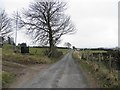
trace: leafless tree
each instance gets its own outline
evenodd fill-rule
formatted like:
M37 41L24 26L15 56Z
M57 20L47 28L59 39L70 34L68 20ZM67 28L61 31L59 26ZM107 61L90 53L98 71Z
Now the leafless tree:
M73 31L75 31L73 24L72 25L71 20L69 16L65 15L64 10L65 12L66 7L66 3L64 2L57 1L51 0L44 0L42 1L35 1L35 2L30 4L29 9L24 11L22 15L22 19L19 15L20 22L21 23L19 23L21 27L26 27L28 31L28 34L31 34L32 33L34 41L37 42L39 42L45 45L49 44L50 48L50 52L54 52L55 45L59 42L62 35L69 33L73 33Z
M71 47L71 44L69 42L65 42L67 43L63 44L69 48Z
M5 11L6 10L1 10L0 13L0 35L3 37L7 36L11 31L11 23L10 19L7 15Z

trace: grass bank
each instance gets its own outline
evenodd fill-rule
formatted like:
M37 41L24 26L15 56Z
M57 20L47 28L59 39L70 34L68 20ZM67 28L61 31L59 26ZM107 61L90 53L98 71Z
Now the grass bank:
M15 74L9 72L3 71L2 72L2 87L7 88L11 82L12 83L14 81L16 76L15 75Z
M81 56L83 52L79 51L78 53L78 51L74 51L73 53L73 57L78 64L79 62L79 64L85 72L89 78L92 78L88 80L90 80L96 83L96 86L99 88L116 88L120 87L119 84L120 83L118 79L118 74L120 74L120 72L119 72L116 70L115 70L111 73L110 74L109 69L104 66L104 64L100 63L98 65L98 62L94 62L91 60L83 60L81 57ZM98 52L97 50L96 54Z
M53 62L59 60L59 58L48 58L44 53L46 49L47 48L30 48L29 50L29 54L14 53L14 47L11 45L7 44L3 46L2 51L2 60L5 61L3 60L8 61L15 62L23 64L46 64L55 63ZM58 50L63 52L63 56L64 55L67 53L67 49L58 49Z

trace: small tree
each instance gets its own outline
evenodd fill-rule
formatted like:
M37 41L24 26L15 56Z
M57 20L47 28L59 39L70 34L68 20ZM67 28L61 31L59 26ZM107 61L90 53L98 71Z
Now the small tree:
M11 44L11 39L12 38L8 37L8 44Z
M71 44L69 42L65 42L67 43L63 44L69 48L71 47Z
M74 45L73 47L74 51L76 49Z

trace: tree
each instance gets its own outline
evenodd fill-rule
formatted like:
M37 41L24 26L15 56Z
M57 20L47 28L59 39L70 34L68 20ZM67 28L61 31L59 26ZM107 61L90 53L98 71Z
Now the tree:
M14 38L9 36L7 38L7 43L13 45L15 45L14 40Z
M65 42L67 43L63 44L69 48L71 47L71 44L69 42Z
M1 10L0 13L0 35L3 37L7 36L11 31L11 24L10 17L9 19L5 11L6 10Z
M74 51L76 49L74 45L73 48Z
M20 26L21 27L26 27L29 35L30 34L32 33L33 38L35 42L37 42L41 43L45 45L49 44L50 48L50 52L51 54L54 53L55 49L55 45L59 42L60 42L60 39L62 35L69 33L73 33L74 29L75 31L73 24L71 22L70 17L64 14L64 10L65 10L66 3L58 1L50 0L46 0L42 2L38 1L34 1L36 2L30 4L29 9L23 12L23 16L22 19L19 15L20 23L19 22Z

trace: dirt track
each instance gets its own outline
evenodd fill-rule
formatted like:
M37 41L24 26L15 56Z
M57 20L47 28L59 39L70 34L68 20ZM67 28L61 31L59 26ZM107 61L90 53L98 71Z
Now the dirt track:
M31 73L29 73L25 76L20 79L20 81L12 85L10 88L89 88L89 85L88 85L84 76L82 73L82 72L78 66L74 61L72 57L72 51L69 52L69 53L65 55L63 59L52 65L48 68L45 68L37 72ZM33 75L30 75L31 74Z

